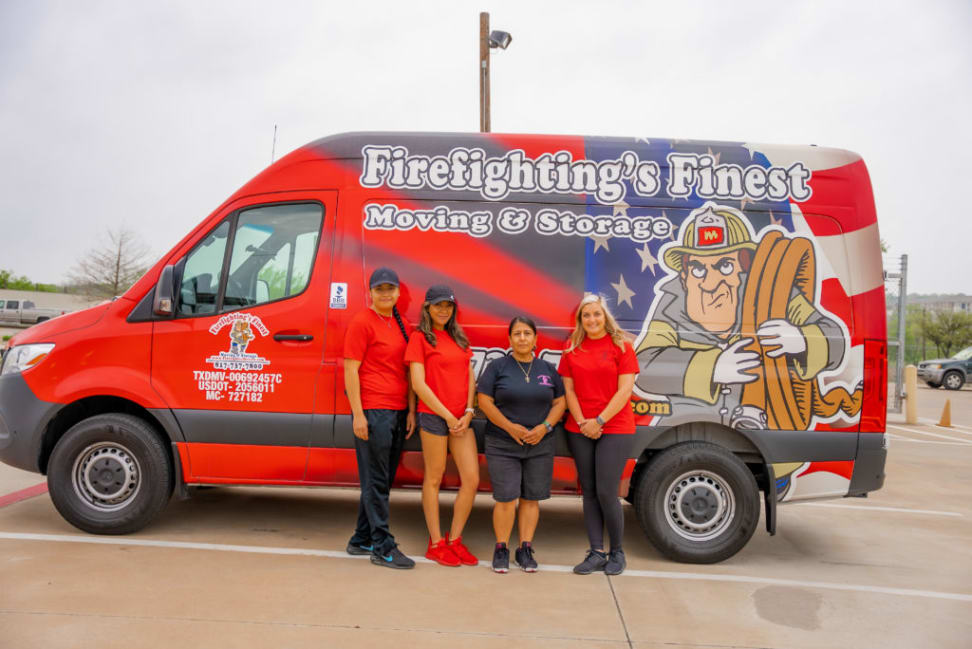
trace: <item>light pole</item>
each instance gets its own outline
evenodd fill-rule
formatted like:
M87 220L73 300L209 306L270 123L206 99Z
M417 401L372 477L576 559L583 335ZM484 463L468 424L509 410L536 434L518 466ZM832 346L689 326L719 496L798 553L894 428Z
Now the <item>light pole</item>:
M480 80L480 132L490 132L491 128L490 115L490 78L489 74L490 58L490 48L506 49L512 41L512 37L509 33L502 31L489 31L489 12L480 12L480 70L479 74Z

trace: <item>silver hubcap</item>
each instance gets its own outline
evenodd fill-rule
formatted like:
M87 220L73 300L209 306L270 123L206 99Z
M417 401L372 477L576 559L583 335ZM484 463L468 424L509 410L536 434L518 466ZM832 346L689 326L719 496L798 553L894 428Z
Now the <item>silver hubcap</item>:
M79 454L74 464L72 480L75 491L82 501L98 511L107 512L116 511L128 505L138 493L140 486L141 471L137 461L128 449L117 443L102 442L90 445Z
M946 376L945 379L946 386L952 389L958 388L961 383L961 379L959 375L953 373Z
M698 542L706 541L716 537L724 531L732 521L735 513L735 501L731 490L721 476L710 471L696 470L682 475L672 482L666 493L666 519L673 530L680 536L688 540Z

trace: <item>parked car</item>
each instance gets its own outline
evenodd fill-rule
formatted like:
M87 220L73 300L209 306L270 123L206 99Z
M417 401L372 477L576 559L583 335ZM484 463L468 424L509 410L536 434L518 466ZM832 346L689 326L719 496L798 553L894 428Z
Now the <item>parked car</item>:
M964 385L972 371L972 346L969 346L947 359L934 359L919 363L917 373L919 379L925 381L928 386L935 388L942 386L950 390L958 390Z
M34 302L27 300L0 300L0 322L15 324L31 325L46 321L67 312L61 309L41 308L36 306Z

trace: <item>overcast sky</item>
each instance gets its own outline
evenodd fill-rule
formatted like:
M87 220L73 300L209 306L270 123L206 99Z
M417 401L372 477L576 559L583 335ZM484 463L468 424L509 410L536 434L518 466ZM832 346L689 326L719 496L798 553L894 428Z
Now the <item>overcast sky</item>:
M967 0L794 2L378 2L63 2L0 0L0 266L37 281L62 282L79 255L108 228L122 224L140 233L158 257L234 191L269 163L274 124L278 124L277 157L318 137L350 130L474 131L478 129L478 11L491 11L492 27L513 33L513 45L492 57L493 130L497 132L643 136L827 145L860 152L870 169L882 235L894 255L910 254L909 291L971 293L972 201L961 192L972 186L972 3Z

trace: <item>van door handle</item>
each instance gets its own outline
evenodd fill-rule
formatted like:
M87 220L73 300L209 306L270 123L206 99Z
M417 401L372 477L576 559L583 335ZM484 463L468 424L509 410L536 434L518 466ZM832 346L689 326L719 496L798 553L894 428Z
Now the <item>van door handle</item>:
M313 335L307 334L283 334L279 333L273 335L273 340L280 342L286 341L307 342L313 340Z

